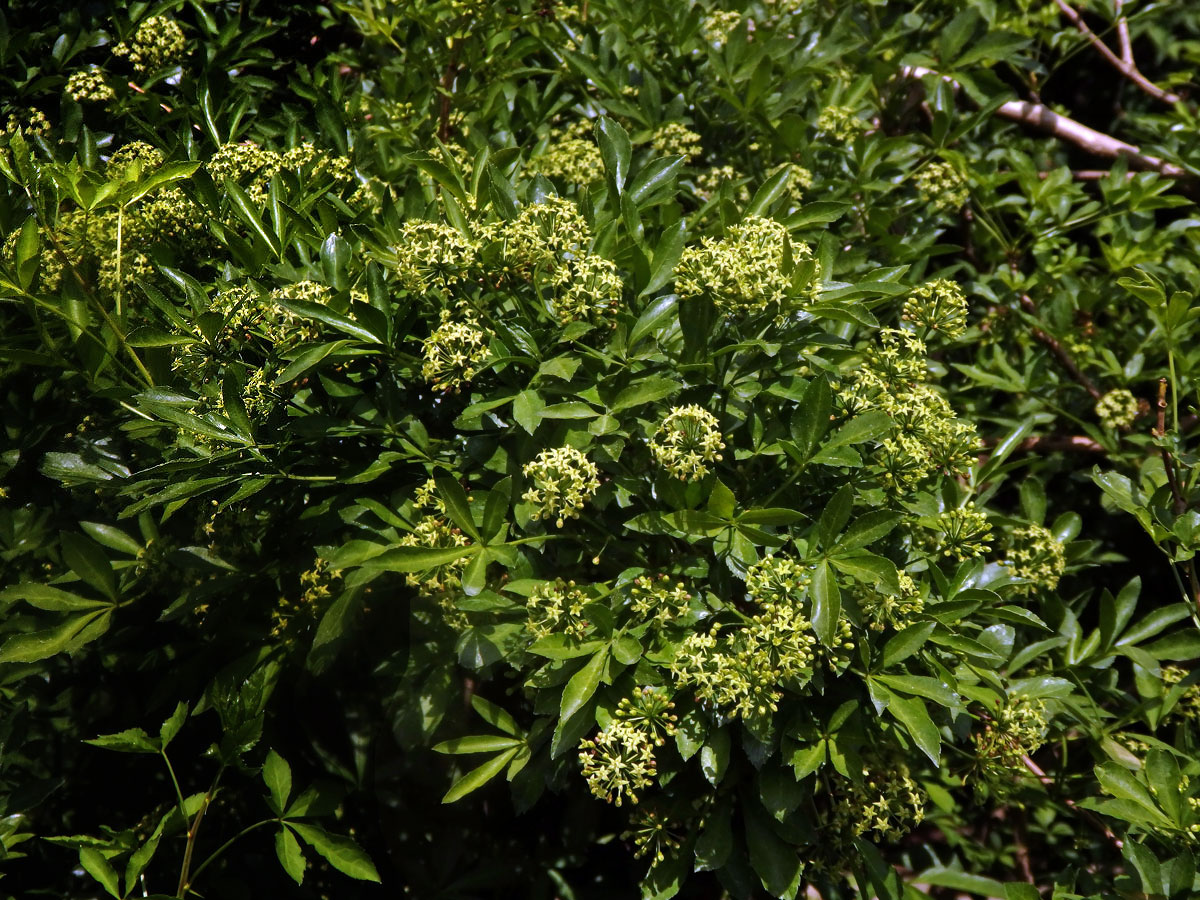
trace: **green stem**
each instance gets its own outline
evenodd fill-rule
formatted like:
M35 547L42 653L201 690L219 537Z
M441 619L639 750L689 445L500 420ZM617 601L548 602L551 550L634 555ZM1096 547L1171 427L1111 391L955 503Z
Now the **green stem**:
M191 881L193 881L230 846L239 839L252 831L265 825L271 824L281 820L273 819L265 819L248 826L229 839L224 843L197 867L191 877Z
M123 239L123 224L124 204L120 204L118 210L116 241L116 277L115 310L116 315L120 318L122 310L122 300L121 296L122 274Z
M186 804L176 774L165 750L159 750L168 770L176 795L178 806L183 820L187 821Z

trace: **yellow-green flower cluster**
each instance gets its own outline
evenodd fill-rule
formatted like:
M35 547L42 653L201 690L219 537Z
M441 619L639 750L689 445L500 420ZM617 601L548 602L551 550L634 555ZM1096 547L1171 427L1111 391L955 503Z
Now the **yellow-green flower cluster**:
M579 757L583 774L593 795L619 807L626 799L635 804L639 801L637 792L648 786L657 774L653 739L644 731L620 719L615 719L593 738L581 741Z
M1023 759L1036 751L1044 742L1048 727L1048 717L1044 702L1022 696L1009 697L987 721L985 727L973 735L980 776L991 784L994 790L1004 793L1029 772Z
M644 731L650 737L656 746L663 746L667 738L676 735L677 715L672 712L674 704L665 691L648 686L643 686L633 692L632 697L621 698L613 717Z
M304 142L284 152L279 159L279 168L283 169L303 172L308 183L323 178L329 178L341 186L347 186L354 181L354 171L349 159L343 156L336 156L316 147L310 142Z
M644 621L652 621L660 628L669 627L688 615L690 611L692 596L683 582L674 582L665 574L661 574L656 577L638 576L631 584L629 590L631 612Z
M838 393L838 402L849 414L871 409L883 410L892 418L895 427L880 444L875 461L882 469L884 480L892 490L907 490L935 474L964 475L973 463L979 437L972 424L957 418L945 397L924 382L929 370L924 341L906 329L882 329L878 343L865 349L863 363Z
M43 112L35 108L29 107L19 114L15 112L9 114L4 132L4 136L10 136L19 130L27 134L34 134L45 136L50 133L51 126L49 121Z
M624 288L624 283L615 264L609 260L592 254L568 260L565 270L568 279L555 295L552 302L559 321L564 325L574 321L598 323L606 319L612 320L619 308Z
M452 226L439 222L409 220L401 225L399 241L394 249L396 256L395 272L401 285L411 291L420 291L433 286L447 287L464 279L476 259L477 246L471 238Z
M704 170L695 178L695 192L697 197L703 201L708 201L718 192L723 184L727 183L744 182L744 177L729 164ZM734 193L734 199L740 205L744 205L750 201L749 187L744 183L739 183Z
M527 613L525 628L535 640L557 633L582 641L592 629L592 623L586 618L585 609L590 600L587 594L572 581L558 579L553 582L543 582L537 585L528 596L526 601Z
M780 223L757 216L749 216L738 225L730 227L723 238L705 237L699 246L685 248L676 269L676 290L681 299L709 295L719 310L727 315L756 313L783 299L789 282L782 269L788 231ZM791 248L794 260L811 257L811 249L804 243L792 243Z
M454 317L449 310L443 310L440 324L423 343L424 362L421 375L437 389L456 391L475 377L481 365L489 356L487 337L480 327L477 319L468 312L462 310Z
M91 66L73 72L68 78L65 90L72 99L78 102L89 102L106 103L116 98L116 93L106 80L102 71L97 66Z
M320 327L316 321L298 314L281 304L296 301L314 304L327 304L333 293L328 286L309 280L303 280L271 290L268 303L274 314L262 321L264 333L268 339L278 347L286 347L305 341L315 340L320 334Z
M312 568L300 574L300 597L281 596L272 612L273 626L271 632L272 637L285 639L288 644L294 641L298 632L305 627L315 625L332 596L334 583L340 579L339 571L330 569L328 561L317 557Z
M212 301L208 311L218 313L224 317L224 329L233 334L245 335L248 329L260 321L264 316L265 312L257 292L248 285L238 285L220 291Z
M525 277L532 277L534 272L549 275L552 282L564 283L570 279L571 273L568 263L587 255L592 239L591 229L575 204L567 199L551 196L541 202L524 206L516 218L503 229L500 236L503 241L506 259Z
M181 27L174 19L161 16L156 16L147 19L140 24L130 41L117 44L112 51L114 55L128 58L137 72L144 74L156 71L169 65L177 65L185 55L187 43Z
M937 279L912 290L905 301L902 314L903 321L918 327L938 332L950 339L956 339L965 332L967 317L967 301L963 290L956 282L945 279Z
M147 175L162 165L165 158L159 149L145 142L133 141L122 146L112 154L106 165L106 174L111 179L123 179L135 165L140 167L141 175Z
M915 174L913 180L917 191L926 202L936 210L957 210L966 204L969 198L969 189L965 179L951 164L940 161L934 161L929 163Z
M992 529L984 513L976 509L973 502L968 502L964 507L946 510L938 515L929 527L938 534L933 544L933 552L960 561L981 558L991 550Z
M622 839L632 839L635 847L634 854L636 858L650 856L652 867L664 861L669 854L673 854L681 846L684 835L672 828L672 824L661 812L650 809L640 808L630 816L630 830L622 835Z
M800 605L810 582L810 572L808 567L792 557L769 554L750 567L747 571L745 580L746 592L758 602L776 605Z
M882 631L889 627L899 631L912 622L913 618L923 612L924 602L919 589L913 578L902 571L897 578L899 593L886 592L878 587L857 586L851 589L857 601L859 608L873 631Z
M701 136L680 123L672 122L660 126L652 135L650 141L652 147L662 156L683 156L690 161L702 155L703 149L700 145Z
M679 645L670 666L673 677L682 686L693 686L697 698L702 702L714 704L730 716L740 716L752 727L761 726L777 708L784 685L800 686L810 678L815 657L811 624L805 615L796 592L767 593L776 599L757 600L760 612L727 633L691 634ZM775 577L765 574L763 583L773 583ZM779 563L771 562L766 568L774 568Z
M578 517L585 503L596 493L600 486L597 467L580 451L568 445L542 451L534 460L524 466L523 473L533 484L523 495L523 500L535 508L531 514L533 520L555 517L557 526L562 528L567 517Z
M1054 590L1066 568L1065 549L1050 530L1040 525L1030 525L1015 528L1010 535L1011 544L1004 562L1014 577L1024 582L1019 587L1020 592L1027 595Z
M591 121L581 120L561 129L552 130L549 135L547 147L534 161L537 171L548 177L561 179L568 185L586 185L603 178L604 168L599 150L591 136Z
M701 480L709 471L709 463L722 460L720 451L725 447L718 421L714 415L696 404L673 408L663 420L649 442L651 452L656 461L674 477L686 481Z
M268 184L271 178L279 169L280 155L251 141L223 144L204 165L210 176L217 184L226 179L239 183L256 202L265 201Z
M256 421L265 420L278 405L280 398L274 387L272 372L265 368L259 367L251 371L243 388L242 401L249 419Z
M818 118L816 125L818 132L828 136L839 142L849 142L869 128L869 123L859 118L852 107L833 105L823 109Z
M701 25L701 32L706 43L719 48L724 46L733 32L741 22L741 14L734 10L717 10L705 18Z
M1104 394L1097 402L1095 406L1095 413L1104 428L1112 430L1127 430L1133 423L1140 413L1139 404L1135 396L1128 389L1115 389Z
M468 546L470 540L456 527L440 516L428 514L417 521L411 532L402 536L396 544L400 546L445 549ZM457 591L461 585L461 576L466 564L466 558L435 566L422 572L407 573L406 578L407 585L418 588L421 595L430 597L446 595ZM453 608L452 598L447 601L449 608Z
M897 760L875 761L863 768L861 782L851 782L843 795L838 797L832 816L832 831L842 839L850 836L859 837L871 831L880 839L893 842L899 840L923 820L928 795L911 776L908 767Z
M1200 683L1195 683L1183 689L1182 694L1177 702L1168 715L1171 718L1190 720L1200 720ZM1165 688L1170 689L1184 680L1192 672L1179 666L1173 665L1162 666L1161 677Z

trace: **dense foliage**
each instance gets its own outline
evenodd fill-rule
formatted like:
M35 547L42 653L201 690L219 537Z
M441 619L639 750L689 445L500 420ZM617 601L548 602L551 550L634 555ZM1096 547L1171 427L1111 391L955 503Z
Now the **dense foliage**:
M323 6L224 0L77 4L51 21L39 5L13 1L0 20L0 421L0 704L0 889L14 897L671 897L1192 897L1200 821L1200 608L1195 285L1200 275L1198 110L1186 98L1200 11L1132 2L780 2L348 0Z

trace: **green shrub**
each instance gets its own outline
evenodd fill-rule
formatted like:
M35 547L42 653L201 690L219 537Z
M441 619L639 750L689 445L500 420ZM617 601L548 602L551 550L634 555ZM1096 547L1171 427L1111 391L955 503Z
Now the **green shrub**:
M1187 897L1197 891L1199 650L1196 429L1194 109L1180 97L1195 15L1185 9L995 3L789 4L350 2L322 6L194 1L74 9L52 24L14 3L0 51L6 98L0 202L4 443L0 492L2 740L0 842L17 896L86 894L82 872L112 896L513 896L792 896ZM1089 130L1100 104L1120 105L1120 137ZM1077 93L1063 67L1092 76Z

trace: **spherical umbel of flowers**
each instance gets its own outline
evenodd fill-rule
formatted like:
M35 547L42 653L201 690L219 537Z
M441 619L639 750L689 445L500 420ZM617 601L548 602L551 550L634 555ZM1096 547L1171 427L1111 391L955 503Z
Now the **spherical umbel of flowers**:
M186 51L186 39L178 23L168 17L156 16L145 20L138 27L130 41L117 44L112 51L114 55L128 58L137 72L145 74L180 62Z
M1105 428L1112 430L1126 430L1133 424L1140 412L1138 400L1128 389L1115 389L1104 394L1097 402L1095 406L1095 414Z
M583 774L593 795L620 807L626 798L635 805L638 801L637 791L649 785L657 773L653 738L644 731L621 719L615 719L593 738L581 741L579 757Z
M681 124L674 121L663 125L656 130L651 138L651 145L658 153L664 156L682 156L690 160L700 156L703 150L700 144L701 136Z
M420 221L406 221L401 227L399 240L394 249L397 261L395 271L400 283L410 291L421 291L433 285L445 286L454 284L461 280L476 258L477 248L475 242L452 226L440 222Z
M600 487L597 468L583 453L568 445L543 451L531 462L524 466L523 473L533 484L523 495L523 500L535 508L530 517L536 519L556 517L557 527L563 527L566 518L577 517L585 504Z
M456 390L473 379L489 353L487 338L474 317L466 312L459 313L456 321L449 310L444 310L441 315L441 323L423 343L423 353L425 361L422 368L422 376L437 389Z
M747 216L740 224L730 227L723 238L704 237L700 245L687 248L682 253L676 271L676 291L682 299L710 296L719 311L727 315L749 314L759 312L783 299L789 281L782 269L788 237L786 228L778 222L757 216ZM794 260L811 257L811 250L805 243L792 243L791 251Z
M573 321L598 322L615 315L619 307L624 285L616 265L608 259L594 255L588 255L570 261L568 266L569 278L565 286L553 301L554 310L561 324L565 325Z
M1065 551L1062 543L1058 541L1050 530L1040 525L1029 525L1014 529L1011 535L1011 545L1004 562L1013 576L1026 582L1019 587L1022 593L1028 595L1043 591L1051 591L1055 589L1066 567Z
M920 196L936 210L957 210L966 204L969 198L969 191L966 181L951 164L940 161L932 161L915 174L913 178L914 184Z
M902 319L915 326L937 332L951 339L959 338L966 330L967 302L963 290L956 282L945 279L936 279L913 290L904 303Z
M68 78L65 89L67 94L74 100L78 102L92 102L105 103L115 99L116 93L106 80L102 71L96 65L73 72Z
M682 407L674 407L658 427L649 443L650 450L656 461L675 477L685 481L695 481L704 477L709 471L708 463L722 460L720 452L725 447L718 421L714 415L696 404Z

